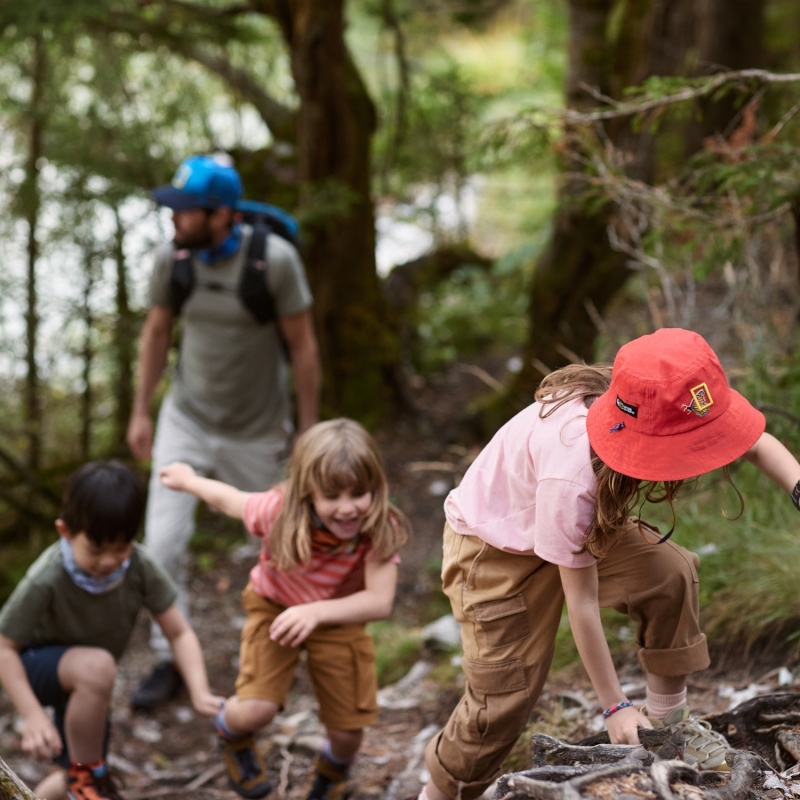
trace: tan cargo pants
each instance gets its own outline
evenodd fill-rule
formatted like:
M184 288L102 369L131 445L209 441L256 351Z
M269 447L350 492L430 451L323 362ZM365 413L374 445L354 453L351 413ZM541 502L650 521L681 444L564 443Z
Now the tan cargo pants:
M539 558L506 553L473 536L461 536L445 525L443 549L443 585L457 620L462 624L463 666L466 682L464 695L445 727L428 745L425 760L435 786L451 797L468 800L478 797L501 772L501 764L518 739L543 688L552 659L556 634L564 601L558 567ZM599 564L599 606L615 608L635 621L639 661L644 671L665 676L687 675L709 667L707 642L698 625L698 556L669 541L657 546L658 535L633 523Z

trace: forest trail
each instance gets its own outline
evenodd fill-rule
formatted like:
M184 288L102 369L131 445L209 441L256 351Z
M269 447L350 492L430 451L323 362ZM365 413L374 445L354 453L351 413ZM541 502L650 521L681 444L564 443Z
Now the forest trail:
M472 373L455 368L421 391L418 399L425 412L423 429L404 422L376 434L386 463L393 500L409 516L415 535L403 550L397 599L392 620L414 629L448 610L438 590L444 496L466 468L477 448L451 444L463 440L451 422L454 397L467 402L484 388ZM133 713L128 704L130 694L155 661L147 645L148 623L144 614L120 663L112 713L111 764L126 800L177 798L233 800L239 796L228 788L211 720L196 715L185 692L154 714ZM462 692L457 677L443 688L427 674L400 686L399 691L383 690L378 724L366 732L364 744L352 770L352 800L405 800L421 787L424 745L446 721ZM259 551L243 531L231 533L221 516L209 513L203 519L204 526L225 536L239 537L229 551L203 551L191 573L190 586L192 620L203 646L213 691L225 695L232 694L238 666L239 633L245 618L239 597ZM325 736L317 718L311 682L301 662L284 711L259 737L274 787L269 800L302 800L313 757ZM575 742L594 732L601 723L593 692L581 665L575 664L551 675L543 695L532 716L532 730ZM753 691L800 690L790 673L773 664L724 672L702 673L689 680L690 700L697 715L723 712L738 698L731 695L752 685L763 687ZM0 754L28 785L35 785L51 768L22 756L13 712L6 694L0 695ZM634 657L620 670L630 699L643 702L644 683ZM525 769L529 756L524 741L513 755L509 770Z

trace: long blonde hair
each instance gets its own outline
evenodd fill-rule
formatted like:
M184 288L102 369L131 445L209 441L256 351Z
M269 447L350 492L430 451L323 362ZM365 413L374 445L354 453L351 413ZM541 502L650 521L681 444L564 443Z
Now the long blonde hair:
M374 552L380 559L388 559L407 541L409 527L406 518L389 500L387 483L376 442L361 425L350 419L340 418L316 424L299 437L289 462L289 476L284 485L283 504L270 536L269 545L271 558L278 570L287 571L301 564L308 563L311 557L312 497L314 493L331 494L349 490L356 494L372 492L372 500L359 533L370 537Z
M596 499L592 520L587 530L585 541L579 552L588 552L597 559L605 555L618 537L627 526L633 510L638 504L668 502L675 520L674 498L685 481L642 481L614 471L591 450L592 465L596 480ZM588 408L596 398L609 389L613 365L603 363L594 365L578 364L569 365L546 376L537 389L535 399L542 405L540 416L544 419L566 403L580 398Z

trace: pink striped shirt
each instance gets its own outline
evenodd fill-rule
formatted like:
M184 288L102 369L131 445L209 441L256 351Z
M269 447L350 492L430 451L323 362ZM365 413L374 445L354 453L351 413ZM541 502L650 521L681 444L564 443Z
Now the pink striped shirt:
M258 563L250 572L250 581L257 594L284 606L290 606L347 596L364 589L364 566L366 561L377 560L370 557L372 545L368 536L357 536L336 546L330 544L331 534L312 528L312 551L310 563L300 565L287 572L279 571L272 562L269 550L269 537L282 506L284 493L281 486L265 492L250 494L245 503L243 514L244 525L250 533L261 538L263 543ZM399 558L395 555L392 560L398 564Z

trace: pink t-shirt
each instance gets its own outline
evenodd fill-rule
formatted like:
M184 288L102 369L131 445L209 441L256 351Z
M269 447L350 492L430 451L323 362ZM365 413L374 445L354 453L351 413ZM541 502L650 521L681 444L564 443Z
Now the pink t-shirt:
M336 537L324 530L312 529L312 549L310 561L283 573L275 567L270 557L269 538L283 503L284 491L281 486L265 492L250 494L244 503L243 522L250 533L261 538L263 542L259 560L250 572L250 581L257 594L287 607L315 601L348 596L364 589L365 562L378 560L372 552L372 544L369 536L359 535L350 540L338 541ZM394 563L400 563L396 553L390 560Z
M450 492L445 503L445 513L450 526L460 534L476 536L495 547L513 553L534 554L551 563L572 568L591 566L596 561L588 552L578 554L593 516L596 483L591 464L590 446L586 429L586 407L581 399L567 403L544 419L539 416L541 405L537 402L523 410L498 431L469 468L459 486Z

